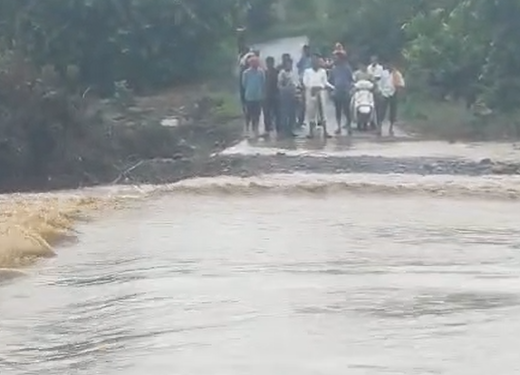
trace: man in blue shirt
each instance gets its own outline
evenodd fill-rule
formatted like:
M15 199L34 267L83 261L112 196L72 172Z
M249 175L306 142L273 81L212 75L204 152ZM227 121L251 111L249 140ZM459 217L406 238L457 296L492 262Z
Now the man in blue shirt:
M244 96L246 108L246 131L249 135L251 124L255 137L258 137L259 133L259 122L262 109L262 105L265 98L265 82L266 84L265 72L259 67L259 60L257 56L249 58L249 68L244 71L242 75L242 84L244 91Z
M304 45L302 49L302 54L299 61L297 63L297 67L299 76L302 77L305 70L312 67L312 56L309 45Z
M341 135L341 126L342 116L345 115L346 119L346 126L349 136L352 132L351 127L351 117L350 108L351 94L350 94L354 81L352 70L347 60L346 54L341 51L337 51L335 54L335 61L334 66L331 70L330 75L330 82L334 87L333 95L337 125L336 135Z

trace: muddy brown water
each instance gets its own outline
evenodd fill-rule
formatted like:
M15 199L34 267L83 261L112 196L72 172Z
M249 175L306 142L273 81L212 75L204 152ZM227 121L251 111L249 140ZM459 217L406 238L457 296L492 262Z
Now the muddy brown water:
M78 225L79 241L57 249L58 256L23 270L27 274L0 285L0 374L14 375L31 374L176 375L238 374L443 374L478 375L519 373L520 314L520 203L509 198L520 195L520 179L515 176L423 176L408 174L301 174L262 175L246 179L228 176L190 180L168 186L139 188L138 194L152 193L148 199L135 201L92 222ZM517 160L514 145L496 144L456 145L406 142L378 145L370 141L360 141L348 150L324 148L315 157L337 152L395 157L407 148L418 155ZM243 143L226 153L261 154L282 152L274 144L251 146ZM120 188L96 190L98 195L117 194ZM294 153L314 153L318 151L295 149ZM294 48L301 40L290 40L287 45ZM119 192L129 195L127 187Z

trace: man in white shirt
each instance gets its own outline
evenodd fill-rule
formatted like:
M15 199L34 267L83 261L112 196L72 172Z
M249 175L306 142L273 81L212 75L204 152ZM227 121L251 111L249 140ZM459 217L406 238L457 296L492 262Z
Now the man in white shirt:
M385 64L381 78L378 83L378 86L380 94L380 103L378 116L379 130L389 111L389 118L390 124L389 131L389 135L393 137L394 133L393 129L396 121L397 111L398 91L404 89L405 83L403 76L392 64Z
M375 103L376 109L376 113L378 116L377 123L372 123L371 126L377 129L378 135L381 135L381 125L382 121L383 120L379 121L379 115L381 112L381 108L383 100L380 90L380 82L383 77L384 73L384 68L379 62L378 56L374 55L370 58L370 63L367 68L367 72L371 79L376 85L378 89L374 94Z
M374 81L378 81L381 77L383 73L384 68L383 67L379 62L379 57L375 55L371 57L370 64L367 68L367 71L370 75Z
M395 88L392 81L392 77L390 71L384 67L381 72L381 77L377 80L378 96L376 104L377 118L377 129L378 135L382 135L382 126L386 116L388 105L389 99L393 96L395 92Z
M309 125L309 131L308 138L313 138L315 129L318 122L319 106L321 101L323 108L326 108L326 89L333 89L334 87L329 83L326 70L320 66L319 58L315 56L312 62L312 67L305 70L302 79L305 91L306 111L306 119ZM325 112L324 114L323 122L324 136L328 138L332 137L328 134L326 125L327 123Z
M392 76L392 75L389 69L385 68L384 68L381 73L381 78L377 81L378 88L383 98L388 98L394 95L396 89L393 83Z

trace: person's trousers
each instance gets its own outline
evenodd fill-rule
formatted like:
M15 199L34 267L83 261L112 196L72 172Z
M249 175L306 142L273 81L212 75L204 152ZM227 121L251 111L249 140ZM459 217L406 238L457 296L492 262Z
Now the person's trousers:
M292 134L296 120L296 99L294 94L290 92L286 93L281 93L280 98L280 128L279 132L282 134L288 135Z
M351 97L349 93L335 93L334 98L335 115L338 122L339 127L343 114L346 118L346 123L349 127L351 123L351 112L350 108L351 102Z
M380 123L382 124L388 113L389 117L390 124L394 124L396 122L397 116L398 100L398 96L396 92L392 96L388 97L382 97L381 99L379 113Z
M239 88L240 98L242 109L244 112L245 114L246 110L246 105L245 94L245 90L242 84L241 79L239 79Z
M371 124L376 126L378 130L381 130L384 119L385 98L382 96L380 92L375 92L374 95L374 101L376 117L376 124Z
M273 131L275 127L278 132L280 127L279 120L279 102L278 97L272 96L267 98L264 102L263 110L265 131L269 132Z
M323 100L319 100L318 103L318 122L321 126L325 121L324 108L324 102Z
M300 100L297 103L297 123L300 128L304 123L305 121L306 111L306 95L304 91L303 93L302 91Z
M252 125L254 131L258 131L259 121L260 123L260 117L262 110L262 101L246 101L246 121L247 125Z
M326 119L322 110L324 109L326 102L325 92L322 91L314 96L311 95L309 91L305 92L306 103L305 101L306 111L306 120L309 124L312 123L316 125L317 123L323 121L325 124Z

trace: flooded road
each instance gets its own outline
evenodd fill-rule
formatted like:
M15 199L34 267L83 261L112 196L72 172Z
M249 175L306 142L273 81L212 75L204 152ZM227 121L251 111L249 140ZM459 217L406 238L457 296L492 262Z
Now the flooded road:
M384 163L421 164L429 158L471 163L484 159L520 161L512 144L451 145L405 140L382 144L356 138L350 146L337 141L314 148L298 143L291 149L278 144L238 145L218 157L257 155L247 177L231 175L193 179L170 185L96 189L58 195L63 203L47 203L34 214L30 210L41 197L21 196L0 198L0 207L11 207L0 221L0 239L18 245L18 252L36 251L37 238L50 240L60 234L49 229L69 227L76 213L88 207L93 213L117 201L119 209L95 215L95 220L75 223L76 240L62 243L54 249L58 256L37 262L18 277L0 284L0 375L50 374L156 375L259 374L329 375L432 374L462 375L517 374L520 370L517 348L520 342L520 176L475 174L468 169L452 170L447 167L440 174L424 175L407 168L400 173L368 168L364 171L314 170L324 167L323 160L310 167L311 160L326 159L339 165L355 157L376 158ZM302 169L273 173L272 162L286 167L303 154ZM0 265L18 273L15 263ZM33 241L20 244L20 237ZM364 160L372 166L376 159ZM11 206L18 199L21 206Z
M196 195L182 194L153 200L141 207L129 208L83 228L81 242L32 271L33 275L0 289L2 373L11 374L209 374L263 374L268 373L311 374L391 374L488 374L492 371L510 375L520 370L516 347L520 344L520 231L518 227L518 205L505 202L486 202L411 197L297 196L264 195L248 196Z

